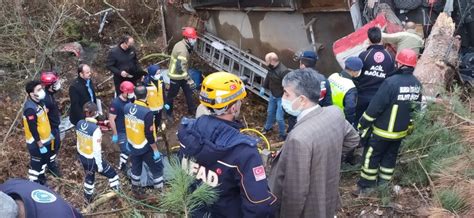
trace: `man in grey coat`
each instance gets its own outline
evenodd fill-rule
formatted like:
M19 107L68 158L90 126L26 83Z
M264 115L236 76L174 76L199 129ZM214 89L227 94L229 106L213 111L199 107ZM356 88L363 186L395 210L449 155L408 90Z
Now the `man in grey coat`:
M336 106L322 107L318 105L320 90L320 82L313 70L307 68L294 71L286 75L283 81L284 93L282 99L282 106L289 114L297 117L297 122L294 128L289 134L282 149L277 155L273 162L269 181L271 190L279 200L279 217L333 217L340 205L340 197L338 189L339 184L341 159L342 155L355 148L358 144L360 139L356 130L345 120L344 115Z

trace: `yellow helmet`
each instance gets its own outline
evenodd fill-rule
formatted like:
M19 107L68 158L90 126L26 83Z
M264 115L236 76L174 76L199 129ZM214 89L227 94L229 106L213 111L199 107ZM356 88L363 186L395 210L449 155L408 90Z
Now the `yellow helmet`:
M204 106L215 109L221 109L236 101L240 100L246 97L245 85L240 78L233 74L225 72L218 72L208 75L203 81L199 98L200 101Z

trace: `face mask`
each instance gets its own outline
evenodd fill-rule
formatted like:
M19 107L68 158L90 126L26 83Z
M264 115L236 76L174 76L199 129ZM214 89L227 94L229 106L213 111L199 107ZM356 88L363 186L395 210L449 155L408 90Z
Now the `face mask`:
M38 100L43 100L44 99L46 94L44 90L44 89L39 90L41 91L37 91L39 92L35 94Z
M268 66L269 69L274 69L276 67L274 65L270 64Z
M97 111L93 117L95 120L99 115L99 113Z
M352 76L356 78L360 76L361 74L361 70L359 70L356 75Z
M131 93L127 95L128 100L129 99L131 99L135 98L135 97L134 93Z
M56 81L58 82L54 83L52 89L55 91L59 91L61 88L61 82L60 81Z
M285 111L289 114L293 116L299 116L297 115L301 114L302 110L300 110L300 108L294 110L292 106L293 104L298 98L296 98L292 101L290 101L286 99L282 98L282 106Z
M190 39L192 38L188 39L189 44L192 46L194 46L196 44L197 40L198 39Z

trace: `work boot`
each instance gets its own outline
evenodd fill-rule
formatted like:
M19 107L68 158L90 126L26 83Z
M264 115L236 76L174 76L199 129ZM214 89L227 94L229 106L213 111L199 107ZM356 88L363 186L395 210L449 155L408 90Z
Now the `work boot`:
M268 129L263 128L261 132L263 135L266 135L272 132L272 128Z
M284 136L280 135L278 138L278 141L281 142L285 141L287 136L285 134Z
M84 192L84 197L86 201L88 204L92 202L93 200L93 194L88 194Z
M62 174L60 170L59 169L59 168L56 163L52 163L52 165L49 169L48 167L48 171L55 177L60 178L62 177Z
M136 198L138 200L144 200L148 198L146 197L148 197L143 189L144 188L142 188L138 186L132 185L132 191L134 198Z
M365 198L369 196L374 190L373 188L364 188L357 185L356 186L351 192L352 195L357 197L360 198Z

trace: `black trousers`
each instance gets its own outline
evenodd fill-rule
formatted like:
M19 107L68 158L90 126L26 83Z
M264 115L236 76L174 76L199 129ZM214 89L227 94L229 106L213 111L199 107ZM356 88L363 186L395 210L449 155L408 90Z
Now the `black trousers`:
M360 179L357 185L363 188L368 188L377 185L377 182L381 183L390 181L392 179L396 162L397 157L401 142L401 140L393 141L385 140L373 134L369 140L368 145L364 149L362 165Z
M48 150L46 154L41 154L36 142L30 143L32 144L27 144L28 149L30 156L30 167L28 171L28 177L30 181L36 182L42 184L46 183L45 171L47 166L50 169L56 167L55 158L56 154L51 151L51 141L43 144Z
M163 188L163 171L164 165L161 156L158 160L154 160L153 157L154 154L152 149L149 150L142 154L137 155L132 153L130 157L132 165L131 168L132 186L136 187L140 187L140 177L142 173L142 166L145 162L149 168L150 172L152 173L153 181L154 188Z
M97 165L94 158L90 159L78 154L79 155L79 159L84 169L85 173L84 190L84 194L87 196L92 196L95 188L95 174L97 171ZM107 161L103 160L102 161L102 167L103 171L99 173L108 178L109 182L109 186L114 189L118 189L118 188L120 184L119 177L116 172L110 165Z
M172 116L173 108L174 108L173 103L176 96L178 95L180 88L183 90L186 100L188 108L188 113L191 115L195 114L196 108L193 97L193 91L190 87L186 80L170 80L170 88L167 95L165 102L170 106L170 109L166 111L167 116Z

